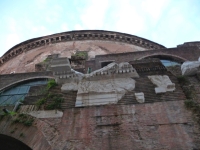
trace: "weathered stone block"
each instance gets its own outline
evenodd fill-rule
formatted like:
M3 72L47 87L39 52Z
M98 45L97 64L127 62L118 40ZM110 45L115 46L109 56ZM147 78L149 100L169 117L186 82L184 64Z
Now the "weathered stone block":
M62 111L54 110L45 110L41 111L32 111L28 113L30 115L37 118L59 118L63 116L63 112Z
M129 78L118 78L114 79L106 79L98 81L91 81L83 80L79 83L78 88L78 90L76 102L76 107L84 106L99 105L111 104L116 103L123 97L127 90L128 91L132 91L135 87L135 82L133 79Z
M157 86L155 89L155 92L158 93L165 93L167 91L174 91L175 89L175 84L171 82L170 78L166 75L154 75L152 76L148 76L148 77L151 81L151 82Z
M144 93L142 92L138 93L135 93L136 100L140 103L144 103L145 102Z
M184 62L181 66L182 75L195 75L199 70L200 65L200 61L188 61Z

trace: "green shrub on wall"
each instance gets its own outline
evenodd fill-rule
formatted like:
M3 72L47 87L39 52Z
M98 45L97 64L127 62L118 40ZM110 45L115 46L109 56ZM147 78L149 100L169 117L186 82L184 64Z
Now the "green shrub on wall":
M88 57L88 52L86 51L78 51L74 54L72 54L72 58L77 59L86 59L87 61Z
M38 108L39 108L44 104L46 103L46 98L42 98L37 101L35 102L37 103L35 103Z
M180 84L187 99L187 100L184 101L184 104L186 108L192 111L196 119L195 119L199 125L200 123L200 104L198 103L196 94L195 90L194 85L192 85L189 81L188 77L184 76L181 76L177 77L178 81Z
M34 121L34 118L33 117L26 114L21 113L21 114L16 115L15 119L13 120L13 124L17 123L21 123L26 126L31 126Z
M50 93L48 96L49 100L50 98L52 102L46 106L46 109L50 110L55 109L61 109L61 103L65 100L63 99L61 94L54 94Z
M188 78L185 76L178 76L177 78L179 83L182 85L186 85L189 84Z
M50 79L47 84L47 89L50 89L56 86L57 86L57 84L55 80L54 79Z
M43 109L51 110L56 109L61 109L61 104L64 100L62 96L62 94L60 94L49 92L51 91L57 86L57 82L56 84L55 80L51 79L52 80L49 80L46 88L44 94L43 92L44 96L35 103L36 107L37 105L39 110L41 107L42 105L43 107Z
M195 103L193 100L186 100L184 103L187 109L188 108L189 109L195 107L196 104Z

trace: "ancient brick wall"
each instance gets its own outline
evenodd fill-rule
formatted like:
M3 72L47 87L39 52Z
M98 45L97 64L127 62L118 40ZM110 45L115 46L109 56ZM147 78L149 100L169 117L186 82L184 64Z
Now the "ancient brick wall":
M51 118L35 119L34 123L29 128L19 123L12 124L12 118L4 118L0 122L0 134L4 134L16 138L35 150L40 149L75 149L80 150L84 149L107 150L131 150L144 150L153 149L157 150L164 149L175 149L179 150L198 149L200 146L199 131L198 126L194 119L194 115L191 111L186 109L184 102L186 98L175 76L174 76L164 68L156 68L153 62L147 66L149 67L146 71L142 66L142 62L149 62L141 60L141 66L139 69L137 62L133 63L136 67L140 77L136 79L136 85L135 90L128 94L117 104L99 106L95 106L78 108L74 108L75 97L76 93L64 93L66 99L63 106L63 114L62 118ZM154 86L147 77L149 75L156 75L168 75L172 82L176 84L176 90L173 92L168 92L161 94L155 94ZM145 103L141 104L136 101L134 96L134 92L144 92L145 98ZM54 88L54 93L55 93L60 91L60 87ZM155 59L155 63L160 64ZM19 135L23 132L23 136Z
M198 148L198 142L193 140L195 135L194 124L191 113L185 109L183 101L170 101L166 102L159 102L146 104L126 105L113 105L65 109L62 119L36 119L34 123L30 128L19 124L12 125L9 120L0 122L0 126L3 130L0 131L1 134L5 134L18 139L35 150L40 148L47 149L75 149L80 150L84 149L107 150L122 150L120 149L129 150L142 150L153 149L157 150L164 149L180 149L185 150ZM17 126L16 132L12 133L10 132ZM23 133L24 137L19 137L19 133Z
M101 68L101 62L103 61L116 60L114 61L118 63L123 62L130 62L130 61L142 59L147 57L156 56L165 56L171 58L180 62L183 62L187 60L196 61L197 61L200 55L200 50L198 47L194 46L189 46L191 47L186 47L174 48L164 49L149 51L132 52L124 53L113 54L103 55L99 55L95 57L95 68L97 69Z
M89 60L91 61L86 61L85 66L86 73L88 70L88 68L91 68L91 71L97 70L95 68L95 60Z
M6 117L0 121L0 134L7 135L10 137L12 137L24 143L32 149L35 150L51 150L51 146L48 143L48 142L44 136L42 132L35 127L36 123L34 126L29 127L22 125L24 124L17 123L19 124L15 123L13 125L11 118L6 118ZM15 144L10 142L12 141L9 141L10 144ZM16 148L17 150L17 146L16 144Z
M150 104L133 105L111 106L104 106L80 109L66 110L63 117L62 122L63 126L61 127L62 133L62 138L67 139L67 143L70 144L71 148L80 149L124 149L128 150L132 149L134 150L143 149L190 149L195 148L195 144L192 141L192 137L191 133L192 129L190 125L189 113L185 111L183 103L175 101L173 102L165 102ZM70 139L76 139L73 141Z
M191 111L186 109L184 102L186 98L175 76L168 72L165 67L161 65L161 63L155 60L150 64L147 60L142 60L139 65L137 62L130 62L136 69L140 76L141 77L136 79L136 85L135 90L130 93L127 93L124 97L118 104L78 108L74 108L76 92L72 93L65 93L66 98L63 106L63 114L62 118L50 118L36 119L31 127L27 127L19 123L13 124L12 121L12 117L8 118L3 118L0 122L0 134L4 134L16 138L35 150L40 149L75 149L80 150L84 149L107 150L115 150L119 149L130 150L144 150L153 149L157 150L164 149L186 150L191 149L200 149L199 127L193 118L194 116ZM183 60L197 60L200 53L200 50L196 47L184 47L164 50L147 51L131 53L125 53L103 56L97 56L94 65L92 60L85 65L97 69L101 67L101 62L106 61L115 60L115 62L130 61L143 58L154 55L168 55L172 57L176 57ZM176 84L176 90L173 92L167 92L163 94L155 94L154 86L147 77L149 75L156 75L168 75L172 82ZM0 75L0 89L14 82L29 79L31 78L52 77L52 72L36 72L34 73ZM137 102L134 96L134 92L144 92L146 103L141 104ZM196 83L195 89L199 95L199 87L197 81L191 78L192 84ZM59 91L60 87L54 90Z

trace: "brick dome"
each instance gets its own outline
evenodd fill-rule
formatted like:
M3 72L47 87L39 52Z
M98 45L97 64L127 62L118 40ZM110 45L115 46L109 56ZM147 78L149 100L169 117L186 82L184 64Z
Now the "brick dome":
M131 52L147 50L163 49L165 47L161 45L143 38L138 37L133 35L116 32L96 30L84 30L82 31L75 31L59 33L51 35L36 38L25 41L16 45L7 51L0 59L0 73L3 74L14 72L18 73L23 72L31 72L35 71L35 64L41 62L46 59L48 55L58 54L62 57L71 57L71 55L77 51L88 51L88 60L96 56L94 55L107 54L120 53L127 52Z

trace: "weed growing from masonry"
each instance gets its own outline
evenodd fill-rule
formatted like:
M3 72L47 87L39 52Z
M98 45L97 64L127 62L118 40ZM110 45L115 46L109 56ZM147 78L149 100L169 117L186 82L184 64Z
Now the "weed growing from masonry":
M26 126L32 126L33 122L34 122L34 118L26 114L18 114L14 120L12 122L13 124L20 123Z
M185 76L181 76L177 77L178 81L180 84L187 99L187 100L184 101L184 104L186 108L190 110L195 114L197 123L200 125L200 105L197 101L196 103L196 96L194 86L190 84L190 83L187 77Z
M35 103L39 110L42 107L40 106L45 106L42 108L49 110L59 109L61 108L61 104L64 100L61 94L58 94L50 92L50 89L52 89L57 86L57 82L56 84L55 80L51 79L52 80L49 80L47 85L46 90L43 94L45 95Z

